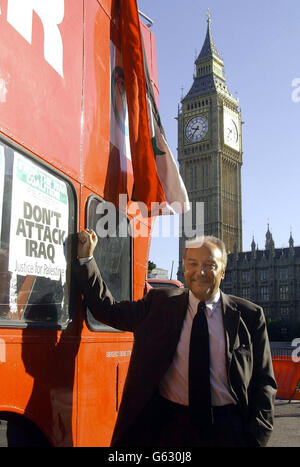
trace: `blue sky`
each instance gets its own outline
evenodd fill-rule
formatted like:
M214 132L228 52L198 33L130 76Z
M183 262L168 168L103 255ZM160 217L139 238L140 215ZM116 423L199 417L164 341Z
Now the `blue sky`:
M221 0L138 0L138 8L155 21L152 29L156 37L158 61L158 71L160 95L159 99L160 113L170 147L177 161L177 110L181 96L186 94L192 85L195 55L199 54L205 38L207 26L207 10L210 9L212 32L215 44L224 61L226 80L229 91L238 97L244 123L243 135L242 198L243 251L249 251L253 235L259 247L263 249L268 222L277 248L287 247L291 227L295 245L300 245L300 219L299 212L300 190L300 0L265 0L261 1ZM173 279L178 270L178 240L172 234L171 238L153 238L149 258L160 267L170 270L174 260ZM156 228L163 224L157 219Z

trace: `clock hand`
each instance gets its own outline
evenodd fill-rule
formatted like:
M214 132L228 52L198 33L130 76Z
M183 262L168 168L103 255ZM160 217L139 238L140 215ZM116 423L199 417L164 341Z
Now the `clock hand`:
M199 127L198 125L195 129L194 126L192 129L194 130L192 135L193 137L195 133L198 129L199 131Z

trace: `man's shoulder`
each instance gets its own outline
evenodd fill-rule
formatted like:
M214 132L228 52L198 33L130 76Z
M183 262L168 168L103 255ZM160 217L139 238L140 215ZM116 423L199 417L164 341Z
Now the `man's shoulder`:
M223 301L229 304L230 305L232 305L240 310L244 310L255 311L260 311L263 309L259 305L244 298L229 294L226 294L222 292Z
M160 301L160 300L164 300L168 298L174 297L178 297L188 293L188 289L184 288L170 287L164 287L162 288L152 288L148 293L148 297L152 299Z

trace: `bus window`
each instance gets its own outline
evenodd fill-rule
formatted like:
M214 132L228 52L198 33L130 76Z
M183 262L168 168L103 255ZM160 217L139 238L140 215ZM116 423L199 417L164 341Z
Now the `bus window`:
M48 326L65 328L70 320L70 262L73 249L71 236L75 231L75 196L70 184L47 167L5 144L0 143L0 300L0 327Z
M89 198L87 205L87 227L94 230L98 236L98 242L94 252L94 257L101 272L102 277L107 284L114 298L118 301L131 299L131 286L132 282L131 261L131 244L130 225L127 216L116 208L112 203L103 201L93 196ZM89 311L87 314L88 323L91 329L95 331L116 331L114 329L102 324L95 320Z

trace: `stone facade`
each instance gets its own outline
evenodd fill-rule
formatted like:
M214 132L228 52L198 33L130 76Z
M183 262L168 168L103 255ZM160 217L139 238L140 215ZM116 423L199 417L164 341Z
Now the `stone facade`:
M300 247L295 247L291 234L288 248L276 248L268 226L266 236L265 249L259 251L253 239L250 252L235 252L228 255L228 263L224 280L221 285L222 290L227 293L245 298L263 307L268 325L270 337L274 340L288 340L300 334Z

